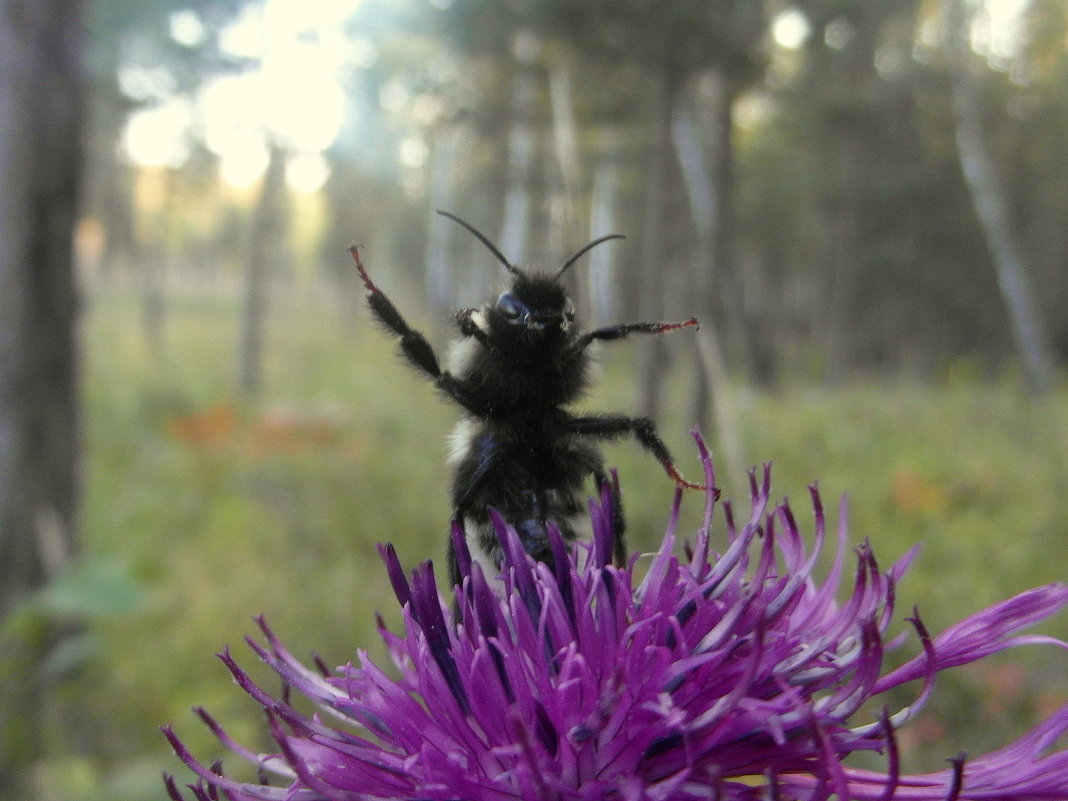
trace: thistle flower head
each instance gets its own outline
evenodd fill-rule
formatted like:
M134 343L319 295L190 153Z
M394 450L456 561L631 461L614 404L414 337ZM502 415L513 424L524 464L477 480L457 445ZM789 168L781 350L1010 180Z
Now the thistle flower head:
M743 520L725 503L722 553L712 553L713 492L707 495L704 524L681 558L675 554L679 493L660 550L621 569L613 566L611 494L591 503L594 539L571 547L553 532L551 562L533 562L503 519L494 520L505 554L500 577L488 576L465 554L463 532L453 531L464 582L453 591L456 615L438 595L432 565L426 561L407 577L392 546L380 549L404 616L404 633L382 632L395 666L384 671L366 656L333 672L308 668L290 654L261 619L265 644L248 641L261 659L323 711L309 718L256 685L228 653L220 655L240 685L265 708L278 753L254 754L233 741L206 712L198 711L224 744L274 777L274 785L239 783L195 759L168 726L164 730L178 754L200 777L189 789L201 801L221 795L241 801L404 799L688 801L692 799L1015 799L1068 799L1068 751L1050 749L1068 727L1068 705L1012 745L977 759L957 758L943 771L921 775L903 774L894 733L924 707L938 672L1019 644L1058 641L1016 632L1068 604L1068 586L1044 586L987 609L932 638L915 613L909 620L921 644L913 658L891 672L884 669L884 647L895 610L895 587L914 554L881 571L868 544L857 547L848 580L845 524L839 525L832 564L822 581L813 572L827 536L820 494L811 487L815 534L808 545L788 504L770 505L770 468L750 475L750 510ZM869 715L887 691L920 679L912 704ZM885 755L883 772L845 765L846 756L862 750ZM698 436L709 486L715 485L708 456ZM171 795L182 798L173 780L167 779Z

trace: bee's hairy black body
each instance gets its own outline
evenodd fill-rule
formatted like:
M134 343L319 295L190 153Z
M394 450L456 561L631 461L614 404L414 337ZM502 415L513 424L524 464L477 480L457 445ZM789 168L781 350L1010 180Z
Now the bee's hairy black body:
M395 307L368 276L356 247L351 249L375 316L400 339L402 355L417 369L430 377L443 393L461 406L466 414L451 436L452 502L455 517L462 523L471 555L489 575L495 574L502 552L487 509L494 508L517 530L526 551L541 561L550 557L547 527L552 521L569 541L578 535L591 479L597 492L610 492L615 502L615 560L621 565L625 559L624 524L617 487L605 471L597 442L632 434L661 462L675 482L693 488L679 473L650 419L610 414L575 416L566 410L588 387L591 362L588 346L594 341L620 339L631 333L658 333L697 323L693 319L680 323L629 323L583 332L575 325L573 308L560 276L587 250L617 234L596 239L571 257L555 275L530 275L511 264L490 241L465 221L441 211L477 236L514 276L512 286L493 301L457 312L455 319L459 332L445 370L423 335L409 327ZM452 583L459 583L459 572L450 539L448 562Z

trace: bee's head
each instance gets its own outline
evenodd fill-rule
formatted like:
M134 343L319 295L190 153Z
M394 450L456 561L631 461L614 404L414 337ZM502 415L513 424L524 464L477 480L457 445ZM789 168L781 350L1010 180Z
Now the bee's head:
M561 279L564 272L581 256L598 244L607 240L624 237L617 234L607 235L594 240L579 250L569 258L555 275L528 275L510 262L488 238L468 223L451 213L439 210L438 213L455 221L469 231L485 245L515 278L511 288L502 293L494 303L488 305L487 311L491 330L499 337L514 339L518 336L520 340L532 344L563 342L574 319L574 308L564 289Z
M520 272L510 288L503 292L489 309L489 320L496 334L507 336L519 335L531 342L557 339L566 335L575 315L573 304L559 281L549 276L529 276Z

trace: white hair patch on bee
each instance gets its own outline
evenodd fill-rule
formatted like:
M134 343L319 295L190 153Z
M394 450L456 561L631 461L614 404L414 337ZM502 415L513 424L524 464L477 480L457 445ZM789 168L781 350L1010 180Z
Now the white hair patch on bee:
M446 367L453 376L461 376L465 374L482 346L474 336L465 336L453 341L449 346L446 357ZM470 319L480 330L484 330L483 326L484 320L481 312L475 312Z
M471 443L477 429L475 422L469 419L465 418L460 420L447 437L447 455L446 459L448 464L454 466L458 465L466 458L470 451Z
M484 575L498 595L503 595L503 583L500 575L501 571L501 556L497 555L496 559L479 544L483 538L497 538L491 523L478 524L472 517L465 517L463 521L467 545L473 563L479 564Z

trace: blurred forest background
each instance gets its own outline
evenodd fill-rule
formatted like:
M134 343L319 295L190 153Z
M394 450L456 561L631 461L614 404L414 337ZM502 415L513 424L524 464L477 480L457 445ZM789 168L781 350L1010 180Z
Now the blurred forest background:
M268 749L260 721L210 653L229 644L251 665L240 640L261 612L293 649L340 665L362 647L379 657L373 610L398 620L374 543L392 540L407 564L443 555L448 514L443 439L456 415L398 360L393 345L369 323L347 248L358 241L371 273L407 316L443 347L451 333L448 312L496 295L505 276L489 252L433 209L446 208L478 226L516 263L553 267L592 238L617 231L629 238L597 247L568 276L583 319L591 326L642 319L701 318L702 330L609 345L589 407L653 415L686 472L699 472L687 428L699 422L713 447L727 494L740 495L746 466L773 459L779 495L791 495L803 520L806 483L819 478L829 508L848 489L852 542L868 537L886 565L919 541L925 549L898 596L936 631L975 609L1042 582L1066 578L1068 532L1068 5L1054 0L87 0L0 0L0 799L162 799L161 770L184 774L155 727L168 721L205 759L224 751L188 709L201 703L252 748ZM1037 650L954 676L921 724L901 736L906 767L916 770L1006 741L1066 697L1064 658ZM632 550L656 546L673 490L657 463L629 442L607 449L627 496ZM1044 630L1068 636L1062 618Z

